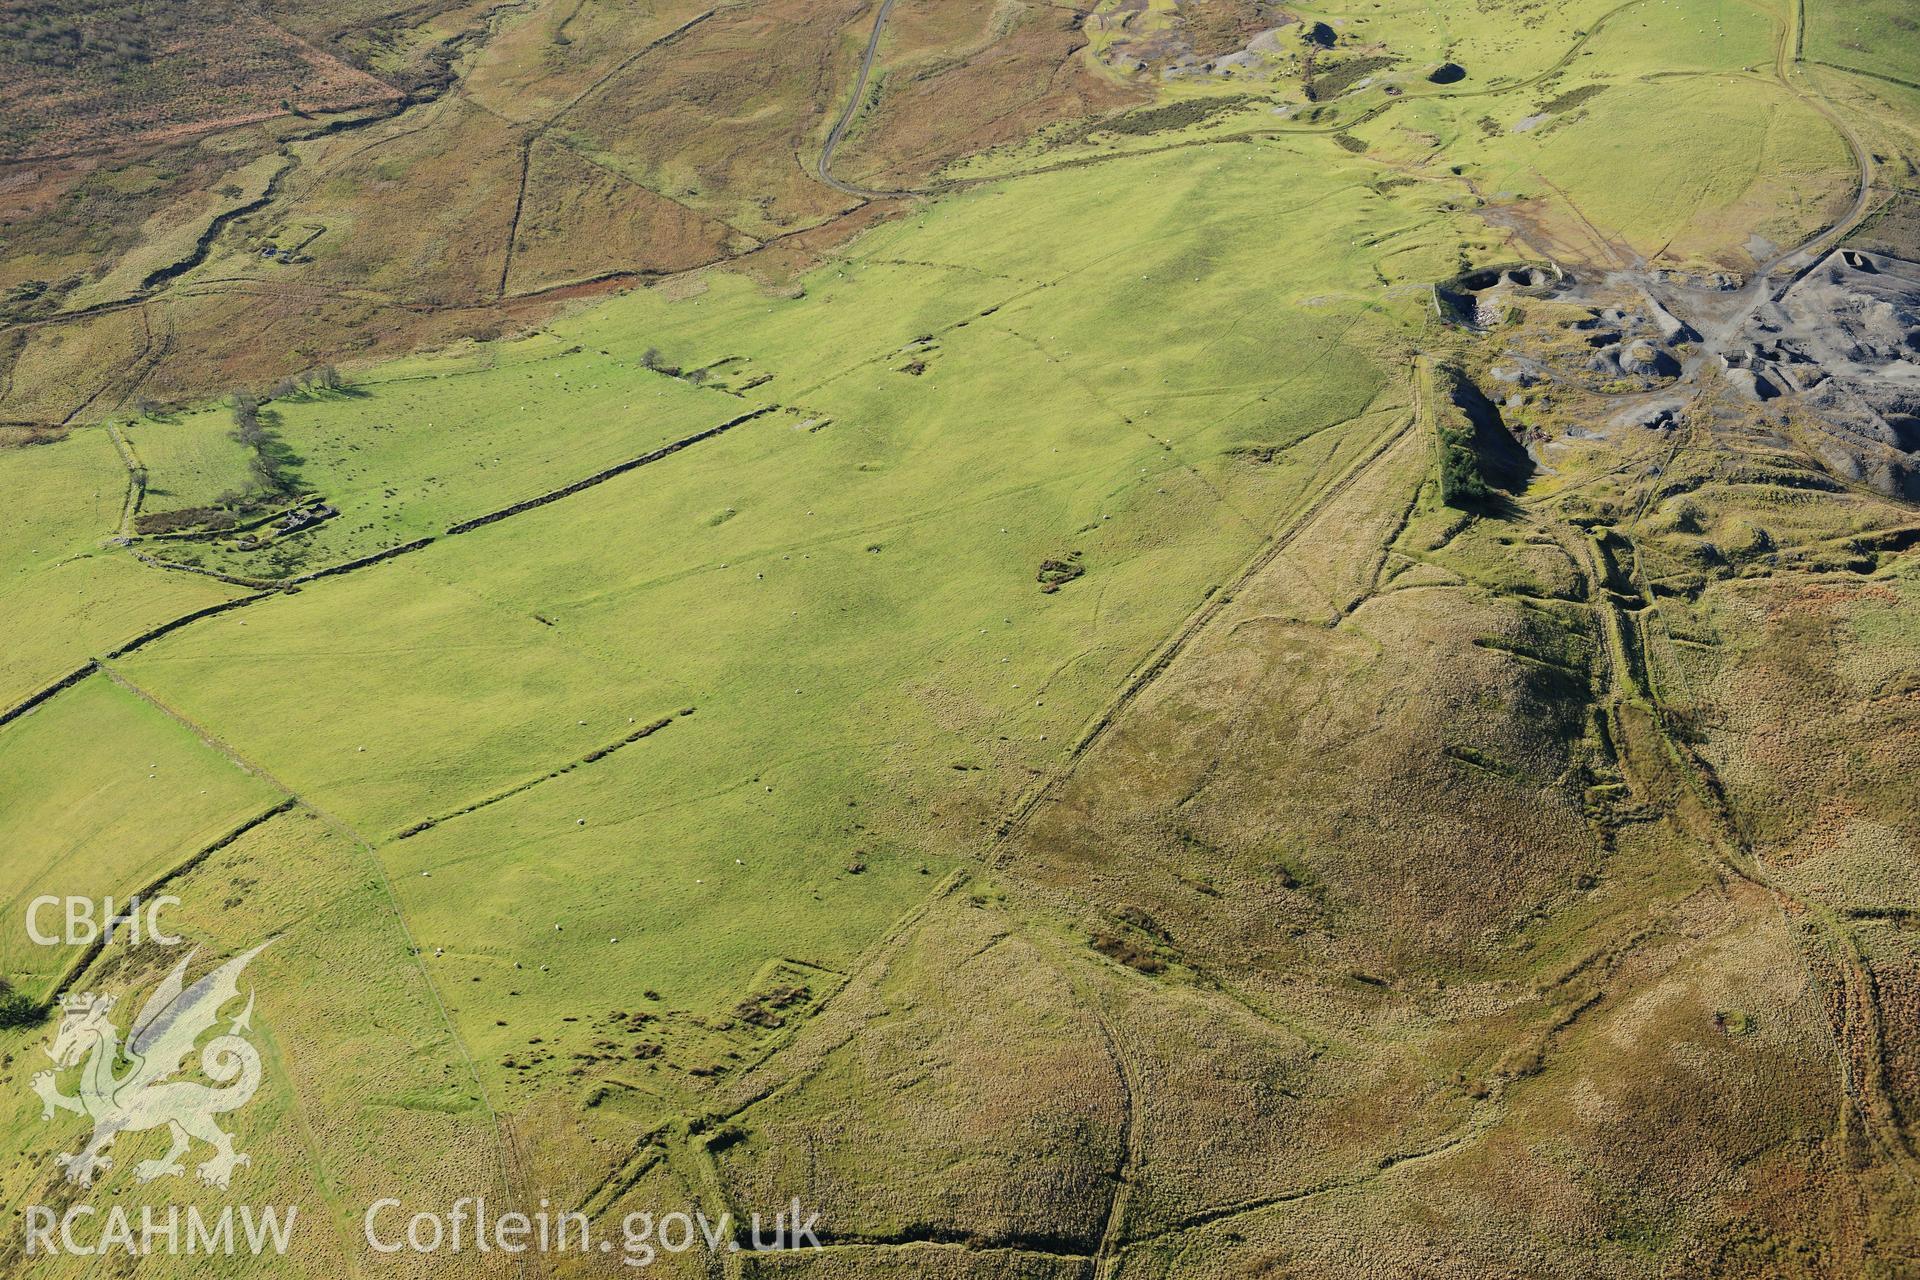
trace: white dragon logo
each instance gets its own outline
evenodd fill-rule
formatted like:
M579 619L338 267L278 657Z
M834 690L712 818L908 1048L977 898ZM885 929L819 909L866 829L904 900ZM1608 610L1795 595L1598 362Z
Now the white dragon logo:
M55 1071L41 1071L31 1083L43 1103L43 1121L64 1110L92 1118L94 1133L80 1151L55 1157L69 1182L87 1187L114 1163L104 1152L121 1133L170 1127L172 1146L163 1158L139 1161L133 1174L140 1183L183 1172L180 1160L196 1138L215 1149L196 1169L201 1182L226 1189L236 1167L250 1163L249 1156L235 1151L232 1136L215 1124L215 1116L240 1108L254 1096L263 1075L259 1053L243 1034L249 1030L254 995L225 1031L206 1044L199 1060L204 1073L223 1088L173 1080L201 1036L216 1025L220 1009L239 995L238 975L272 939L183 986L191 951L149 997L130 1028L122 1051L118 1030L109 1017L115 998L89 994L62 996L63 1016L48 1054L60 1071L85 1063L76 1096L59 1093ZM122 1059L131 1064L123 1074L115 1074Z

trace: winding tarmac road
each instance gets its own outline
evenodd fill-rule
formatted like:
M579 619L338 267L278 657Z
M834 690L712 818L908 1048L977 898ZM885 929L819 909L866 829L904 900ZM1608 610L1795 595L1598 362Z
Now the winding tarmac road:
M864 199L881 199L907 196L914 193L900 191L883 191L860 187L840 180L831 173L831 166L834 155L857 114L865 96L885 24L897 0L881 0L854 88L844 108L831 129L815 167L816 176L824 183L843 193Z

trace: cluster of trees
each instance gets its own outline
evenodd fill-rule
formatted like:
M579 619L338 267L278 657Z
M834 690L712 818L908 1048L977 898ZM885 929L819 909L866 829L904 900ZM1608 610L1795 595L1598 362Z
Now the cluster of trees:
M336 367L329 364L307 372L280 380L271 390L271 399L282 399L315 389L333 391L344 390L347 384Z
M1481 510L1493 499L1498 486L1497 461L1487 456L1489 442L1505 434L1497 412L1462 370L1449 364L1436 369L1433 403L1429 406L1436 425L1441 495L1444 504L1463 510Z
M24 993L15 990L5 980L0 980L0 1028L9 1028L33 1025L41 1020L42 1008Z
M261 400L250 391L240 390L232 394L234 429L232 437L251 451L249 464L255 483L270 494L290 494L295 486L291 472L293 455L262 419Z
M231 437L251 450L250 467L256 486L270 495L291 496L299 488L294 470L301 461L273 430L272 410L263 410L262 398L248 389L238 389L230 395L235 426ZM283 399L317 390L338 392L346 390L349 384L335 366L328 364L276 383L270 391L270 399Z
M1483 508L1493 491L1482 472L1480 457L1474 446L1474 429L1470 426L1443 422L1438 429L1440 460L1440 483L1442 501L1449 506L1467 510Z

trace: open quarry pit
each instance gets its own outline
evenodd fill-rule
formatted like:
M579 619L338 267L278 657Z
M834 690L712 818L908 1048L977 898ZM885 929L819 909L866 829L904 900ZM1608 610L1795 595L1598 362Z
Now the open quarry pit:
M1759 307L1741 333L1741 343L1725 353L1726 377L1757 400L1790 399L1801 418L1819 433L1814 443L1823 462L1844 477L1892 497L1920 499L1920 264L1845 248L1833 252L1772 302Z

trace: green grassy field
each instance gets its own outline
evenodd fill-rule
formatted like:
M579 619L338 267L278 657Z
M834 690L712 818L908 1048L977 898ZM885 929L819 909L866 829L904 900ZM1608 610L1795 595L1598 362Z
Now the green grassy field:
M30 901L41 896L127 899L280 798L277 791L207 748L184 726L97 673L0 736L4 766L19 799L7 807L0 839L9 853L5 868L5 911L23 927L6 932L0 961L9 982L38 999L48 998L81 947L36 945L24 927ZM48 907L36 917L41 932L57 936L65 933L61 907Z
M375 553L536 495L748 412L755 404L650 371L641 364L644 348L616 356L546 335L490 348L398 363L342 393L313 388L271 401L262 419L289 459L284 467L290 493L318 495L339 510L339 517L252 551L235 547L239 533L213 539L154 538L143 544L152 554L241 576L277 579ZM249 469L251 453L234 440L231 408L217 406L139 425L129 433L149 474L145 514L213 504L223 493L254 497L277 509L288 497L267 492Z
M448 1200L499 1186L503 1159L498 1132L470 1067L393 914L392 900L364 850L308 810L295 810L258 825L168 886L184 900L163 919L212 953L231 954L273 939L245 975L259 994L258 1042L266 1065L261 1095L229 1121L239 1148L253 1159L242 1175L261 1204L299 1205L299 1220L277 1274L319 1277L353 1273L367 1255L360 1219L366 1205L399 1187ZM46 1060L38 1052L14 1054L0 1070L14 1103L0 1113L0 1131L17 1147L74 1149L87 1137L85 1120L43 1121L27 1080ZM109 949L97 975L143 996L178 956L150 947L134 952ZM148 1186L128 1184L115 1199L133 1214L187 1201L214 1215L226 1198L214 1190L163 1180ZM62 1193L59 1175L47 1162L11 1163L0 1177L10 1201L46 1204ZM242 1251L181 1259L199 1275L257 1276L262 1262ZM164 1137L147 1133L122 1137L116 1152L123 1166L163 1153ZM23 1260L17 1237L5 1244L6 1265L44 1268L47 1259ZM273 994L303 992L299 1000Z
M304 806L245 837L243 848L319 813L391 883L481 1083L555 1149L673 1118L703 1080L765 1052L770 1037L724 1019L737 1006L796 981L817 1001L838 989L866 949L990 834L1016 792L1058 764L1119 683L1322 484L1392 424L1398 360L1352 235L1400 219L1351 171L1268 192L1275 155L1144 157L1124 233L1090 239L1082 230L1113 211L1102 175L1068 171L1013 194L986 188L873 234L786 298L719 274L698 291L643 291L573 313L529 340L463 348L354 375L351 391L281 397L262 412L300 485L342 508L279 567L307 572L428 534L440 540L413 554L196 623L112 663L115 672L294 793ZM149 515L246 492L251 478L226 405L136 423L127 433L147 477ZM452 538L445 528L763 406L777 411L585 491ZM608 1066L607 1012L657 1007L653 1057ZM146 553L246 573L246 557L217 541L146 537ZM4 731L24 751L54 723L45 707ZM85 878L123 885L145 865L131 855ZM1084 570L1052 594L1037 578L1050 559ZM645 367L712 370L704 387ZM554 1098L597 1100L556 1123ZM95 431L55 448L110 445ZM207 580L148 568L161 583Z
M459 1013L487 1071L533 1036L574 1045L557 999L530 1023L492 979L517 962L554 993L588 982L617 1007L651 989L696 1013L731 1008L766 963L785 958L840 971L966 849L978 846L1022 780L1055 766L1116 684L1270 533L1324 472L1356 454L1385 423L1364 411L1393 379L1344 240L1378 200L1335 175L1288 202L1339 214L1273 252L1260 154L1143 160L1142 195L1124 238L1089 244L1078 234L1110 189L1090 173L1048 178L1021 204L986 190L872 237L793 299L773 299L733 276L682 302L640 293L557 321L544 345L578 354L367 377L351 397L306 399L285 409L283 436L305 457L323 440L366 440L369 424L445 414L486 440L562 415L595 442L664 392L685 422L622 442L606 461L739 410L743 402L646 371L635 356L650 345L689 369L733 358L769 381L750 392L788 409L605 484L374 568L200 624L130 656L126 674L382 848L424 944L447 947L434 972L457 987L488 975ZM428 490L437 520L483 511L547 483L520 467L509 490L491 472L458 492ZM435 441L411 472L435 475L451 445L425 425L368 448ZM666 729L552 781L537 780L665 716ZM1051 595L1035 579L1042 561L1077 557L1086 573ZM1014 253L983 251L987 228L1013 233ZM485 806L389 844L403 830L484 802Z
M1904 82L1910 87L1920 80L1920 53L1916 53L1916 35L1920 35L1920 18L1897 0L1808 0L1805 11L1806 32L1803 42L1805 57Z
M235 589L197 575L158 575L102 543L117 533L128 496L128 471L106 431L88 430L50 444L0 451L0 476L12 498L0 512L0 640L0 706L10 706L74 670L87 659L169 619L239 594Z
M1858 176L1836 118L1775 69L1788 11L1734 0L1590 0L1472 9L1396 2L1300 11L1265 71L1130 78L1105 65L1122 17L1027 87L1033 97L1082 76L1114 96L1105 129L1072 114L975 153L893 142L917 117L897 103L950 70L951 14L908 4L884 55L917 57L849 141L849 158L913 153L927 193L795 250L776 239L861 202L813 178L817 147L875 14L865 5L754 12L541 3L492 17L418 116L296 143L285 205L219 243L182 289L273 293L314 328L257 337L345 373L338 386L256 384L224 347L171 407L116 395L0 458L1 708L94 661L100 667L0 729L0 900L14 917L36 893L122 896L163 877L205 958L275 939L252 972L269 1083L239 1128L253 1201L298 1200L313 1223L280 1274L388 1275L359 1239L361 1209L399 1184L421 1206L479 1193L621 1211L819 1198L843 1238L812 1275L1337 1276L1374 1239L1382 1275L1869 1274L1909 1238L1865 1214L1913 1096L1904 970L1913 579L1897 558L1907 508L1788 463L1804 423L1716 390L1670 431L1602 427L1630 394L1564 373L1495 387L1487 366L1584 345L1594 308L1526 295L1486 334L1441 324L1436 284L1483 264L1554 258L1588 289L1655 267L1749 269L1838 217ZM85 1136L77 1118L44 1127L30 1089L48 1027L0 1028L0 1194L12 1210L71 1193L40 1152ZM1486 393L1533 453L1477 505L1450 505L1436 476L1437 368ZM624 229L591 296L504 306L514 279L577 280L559 154L595 169L593 215ZM740 268L635 269L629 199L727 242L762 243ZM453 10L339 37L396 75L467 20ZM3 935L0 974L33 998L52 996L77 953ZM34 338L6 389L52 420L71 355ZM110 949L82 976L100 989L150 989L174 957ZM249 238L312 222L315 272L259 258ZM675 145L656 107L695 85L700 145ZM175 219L84 294L104 299L186 224ZM356 359L386 321L434 335L407 355ZM626 62L633 45L695 18L667 64ZM1299 38L1316 21L1337 34L1314 92ZM173 333L175 299L99 321ZM262 523L297 499L338 513L297 532ZM259 395L263 453L237 436L236 392ZM1153 0L1132 32L1181 32L1185 8ZM1791 731L1823 697L1850 717L1830 734ZM1826 1009L1889 991L1883 1023ZM734 1260L726 1275L793 1274L797 1261ZM1217 18L1230 32L1278 18L1251 4ZM468 1274L455 1264L400 1258L394 1274ZM421 170L471 173L436 200Z

